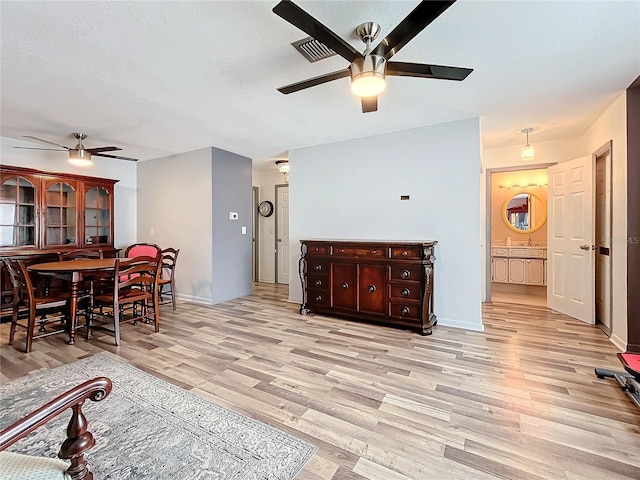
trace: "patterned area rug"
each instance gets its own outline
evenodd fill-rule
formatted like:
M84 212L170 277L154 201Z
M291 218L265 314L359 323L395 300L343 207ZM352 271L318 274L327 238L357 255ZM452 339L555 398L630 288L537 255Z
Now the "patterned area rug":
M174 479L273 480L294 478L315 452L317 448L284 432L214 404L187 391L152 376L105 353L100 354L49 370L35 373L0 386L0 425L7 426L69 389L89 379L105 375L114 383L111 395L101 402L86 401L83 410L89 422L89 430L96 439L96 444L86 455L96 479L105 480L145 479L164 480ZM64 433L71 414L69 410L12 446L7 450L34 455L55 457L65 437Z

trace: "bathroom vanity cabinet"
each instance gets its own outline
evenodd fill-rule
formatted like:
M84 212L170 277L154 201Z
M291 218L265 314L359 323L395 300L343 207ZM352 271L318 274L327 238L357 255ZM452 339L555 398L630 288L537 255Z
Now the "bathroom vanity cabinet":
M491 250L492 282L545 286L546 284L546 255L547 251L545 247L512 246L498 247L493 246Z

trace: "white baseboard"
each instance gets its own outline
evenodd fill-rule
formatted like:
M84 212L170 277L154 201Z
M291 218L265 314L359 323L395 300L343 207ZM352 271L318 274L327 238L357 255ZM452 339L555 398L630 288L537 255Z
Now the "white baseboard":
M475 331L484 332L484 326L481 322L480 324L476 323L449 319L438 317L438 325L445 327L461 328L462 329Z
M209 305L213 304L212 300L209 298L200 297L188 295L181 294L176 297L179 300L183 300L196 303Z
M626 350L626 342L625 342L617 336L612 334L610 337L610 342L614 344L622 353Z

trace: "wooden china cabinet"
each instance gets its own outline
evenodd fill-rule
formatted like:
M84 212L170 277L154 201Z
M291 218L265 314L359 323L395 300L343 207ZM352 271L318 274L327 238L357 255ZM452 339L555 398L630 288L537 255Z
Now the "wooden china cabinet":
M105 256L115 256L114 241L114 186L117 180L62 173L56 173L14 166L0 165L0 257L16 257L34 261L56 261L60 252L81 248L104 251ZM2 268L2 311L11 306L11 285L3 263Z

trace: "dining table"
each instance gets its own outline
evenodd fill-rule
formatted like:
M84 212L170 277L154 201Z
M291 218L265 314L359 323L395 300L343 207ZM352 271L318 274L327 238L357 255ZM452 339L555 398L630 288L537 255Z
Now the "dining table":
M34 264L27 267L29 271L44 275L50 276L70 282L71 289L70 294L70 316L69 339L68 344L73 345L75 341L76 320L78 303L79 298L78 291L78 286L83 280L92 278L98 274L105 274L106 272L115 271L115 263L118 258L106 258L102 259L81 259Z

